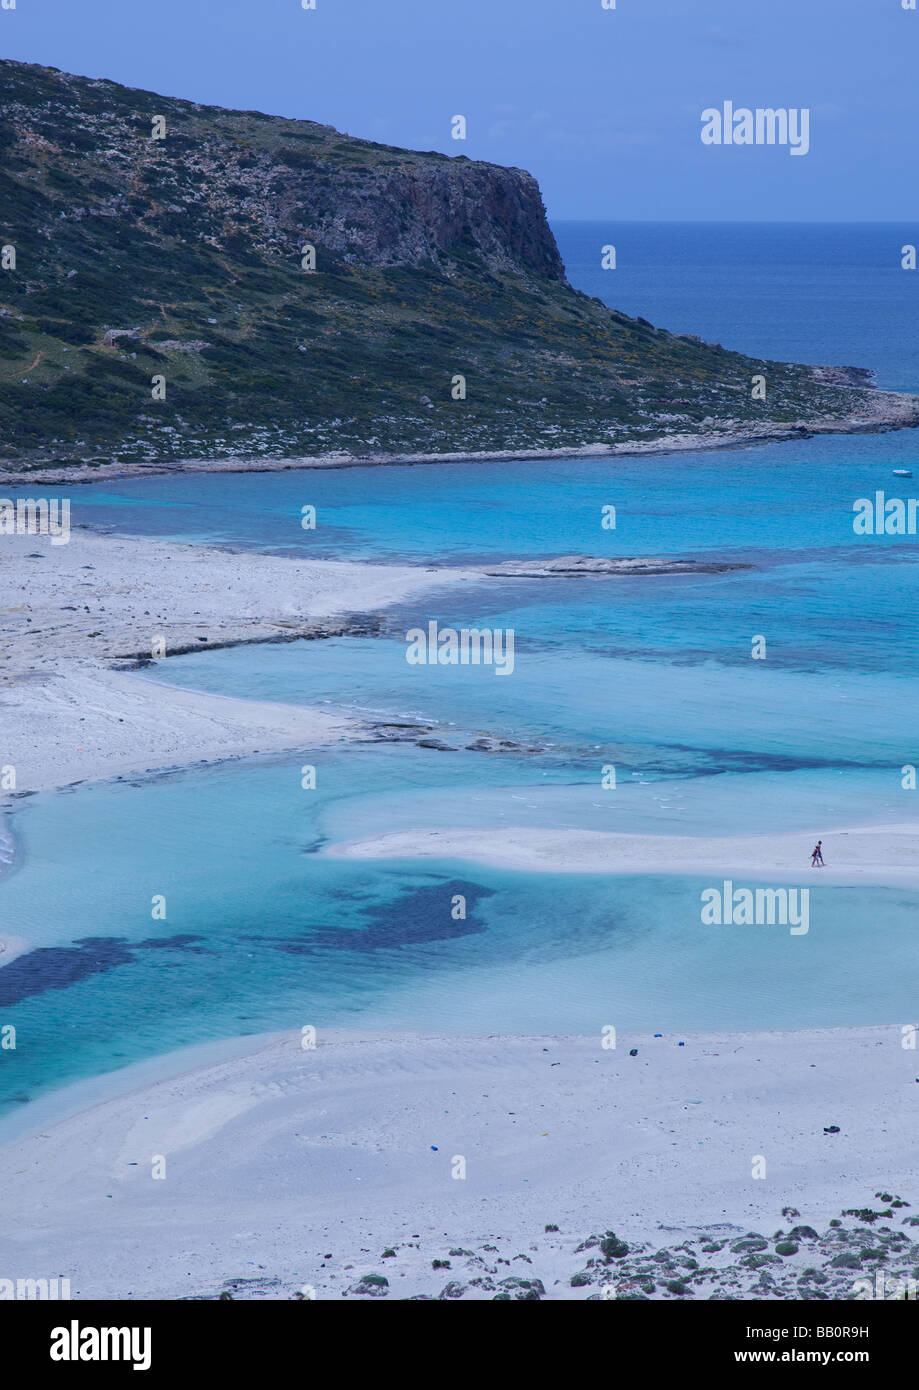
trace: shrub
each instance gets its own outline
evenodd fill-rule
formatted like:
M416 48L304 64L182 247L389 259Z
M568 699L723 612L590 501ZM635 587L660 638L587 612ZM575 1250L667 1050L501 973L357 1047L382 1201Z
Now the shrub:
M620 1259L627 1255L629 1250L627 1243L617 1238L613 1231L607 1231L604 1239L600 1240L600 1249L606 1260Z

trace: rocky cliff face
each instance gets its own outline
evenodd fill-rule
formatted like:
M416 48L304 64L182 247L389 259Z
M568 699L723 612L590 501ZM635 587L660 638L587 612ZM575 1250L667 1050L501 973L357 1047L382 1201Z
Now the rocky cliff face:
M158 463L190 459L295 457L334 452L367 455L652 446L670 439L916 423L916 402L867 390L857 374L753 360L620 314L568 286L535 180L522 171L353 140L324 125L198 105L31 65L0 61L0 248L0 374L0 468ZM767 404L751 399L752 375L767 376Z
M565 281L564 271L555 240L549 228L537 182L525 171L431 156L429 162L383 173L368 169L366 181L335 190L332 208L319 233L322 240L356 263L418 266L458 250L480 252L491 269L522 270L546 279Z
M490 267L564 281L564 271L535 179L524 171L430 153L409 152L343 136L330 126L251 113L233 113L25 64L0 61L3 151L8 163L24 172L33 164L59 169L62 195L73 184L74 203L69 208L50 201L46 211L53 219L129 218L150 232L209 240L216 248L245 236L255 251L292 256L304 238L353 265L420 267L454 253L479 253ZM153 139L153 121L162 116L162 139ZM86 188L87 196L78 198L76 185Z

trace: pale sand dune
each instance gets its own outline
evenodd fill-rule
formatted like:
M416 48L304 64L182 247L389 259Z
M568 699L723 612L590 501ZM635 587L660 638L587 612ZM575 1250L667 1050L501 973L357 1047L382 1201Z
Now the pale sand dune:
M355 728L351 722L314 709L248 701L175 690L109 666L112 660L150 651L154 636L162 633L167 652L190 644L202 649L228 642L290 638L319 620L375 609L438 586L477 577L472 572L284 558L142 539L104 536L77 529L67 545L53 546L47 536L0 537L0 765L16 768L16 791L35 791L83 780L250 754L308 747L342 738Z
M367 1272L384 1269L394 1297L436 1292L455 1274L432 1272L432 1259L484 1242L529 1259L502 1272L542 1277L550 1298L588 1296L568 1282L586 1259L575 1247L592 1232L613 1228L621 1237L664 1245L678 1238L660 1229L724 1223L771 1232L784 1224L781 1207L792 1203L806 1223L824 1224L845 1205L863 1205L885 1186L914 1201L916 1186L917 1053L904 1048L901 1026L687 1037L620 1036L615 1051L602 1048L599 1019L596 1037L437 1037L321 1034L315 1051L301 1051L298 1034L258 1040L258 1050L130 1090L132 1070L109 1079L111 1098L5 1145L0 1210L0 1264L5 1276L60 1273L71 1278L74 1298L174 1297L216 1292L231 1278L280 1279L268 1296L287 1297L305 1283L329 1299ZM165 1159L165 1179L153 1179L150 1166L158 1155ZM467 1162L465 1180L450 1176L459 1155ZM766 1159L765 1179L751 1176L756 1156ZM387 1246L399 1246L398 1260L379 1263Z
M321 852L332 856L368 860L416 858L458 859L528 871L567 873L743 874L795 880L803 886L919 881L919 822L843 829L717 838L618 834L611 832L513 827L422 829L393 832L364 840L333 845ZM810 854L817 840L822 838L825 867L810 869Z

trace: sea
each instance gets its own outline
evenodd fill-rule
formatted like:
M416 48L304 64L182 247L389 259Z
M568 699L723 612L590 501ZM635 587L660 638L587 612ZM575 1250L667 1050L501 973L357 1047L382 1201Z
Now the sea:
M856 535L852 508L859 497L907 497L919 487L918 432L907 430L674 455L109 479L72 490L73 522L109 531L299 556L457 567L546 555L675 556L731 567L712 573L534 579L497 577L431 592L383 611L380 635L195 652L158 665L152 678L185 688L343 710L377 722L424 722L450 750L369 741L90 785L16 800L4 826L14 848L0 863L0 931L27 940L28 951L0 970L0 1029L15 1027L16 1050L0 1050L0 1114L11 1116L62 1087L185 1048L277 1030L348 1028L455 1035L593 1033L609 1028L665 1034L916 1022L919 894L905 887L822 884L809 867L810 836L845 826L915 820L919 797L902 769L919 764L918 536ZM903 225L559 223L553 225L572 284L625 312L763 358L871 367L881 388L919 392L919 274L901 269L901 249L919 229ZM780 926L703 925L699 901L711 878L648 870L636 875L528 873L445 859L366 861L323 856L327 846L401 829L460 826L569 828L696 836L801 831L798 884L811 890L809 932L794 936ZM514 631L514 674L501 678L491 666L409 665L404 634L427 623ZM316 530L301 528L303 506L316 507ZM616 245L616 270L603 270L603 247ZM892 474L916 467L916 482Z

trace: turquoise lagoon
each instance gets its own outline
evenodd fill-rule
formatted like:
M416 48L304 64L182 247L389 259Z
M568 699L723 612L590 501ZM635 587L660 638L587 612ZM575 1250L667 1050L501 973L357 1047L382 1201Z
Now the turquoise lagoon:
M489 580L440 589L385 611L382 635L194 653L157 667L151 678L220 693L342 708L375 719L428 721L456 751L367 743L91 786L15 802L16 867L0 879L1 928L30 942L30 951L0 971L0 1022L17 1025L18 1046L0 1069L0 1098L6 1113L55 1088L195 1043L311 1024L451 1032L593 1032L608 1024L653 1032L822 1026L911 1020L915 1016L918 894L897 887L838 888L807 879L810 830L913 819L916 793L901 788L900 767L919 761L916 537L856 538L851 527L854 498L909 488L891 469L916 462L915 430L672 457L125 479L73 490L74 520L91 526L283 553L460 565L538 554L673 554L746 567L717 574L566 580ZM829 241L807 228L683 229L675 251L672 231L620 227L626 273L612 286L590 262L598 228L558 228L563 252L577 284L658 322L780 357L875 366L881 385L916 390L919 368L913 283L885 259L903 228L838 229ZM801 883L812 886L810 933L794 938L780 928L702 927L699 879L675 876L534 875L437 860L370 863L322 857L323 846L405 827L531 825L703 835L801 829ZM404 632L426 622L514 628L517 669L505 679L486 668L408 667ZM539 751L484 754L464 748L480 732L515 740ZM302 504L317 506L318 530L299 529ZM301 789L300 766L315 763L317 790ZM467 920L451 919L453 894L467 897ZM616 791L601 789L601 767L616 765ZM755 634L766 636L767 660L750 659ZM600 527L605 504L617 507L616 531ZM155 894L166 895L166 920L150 917ZM760 254L752 274L746 261L752 236Z

